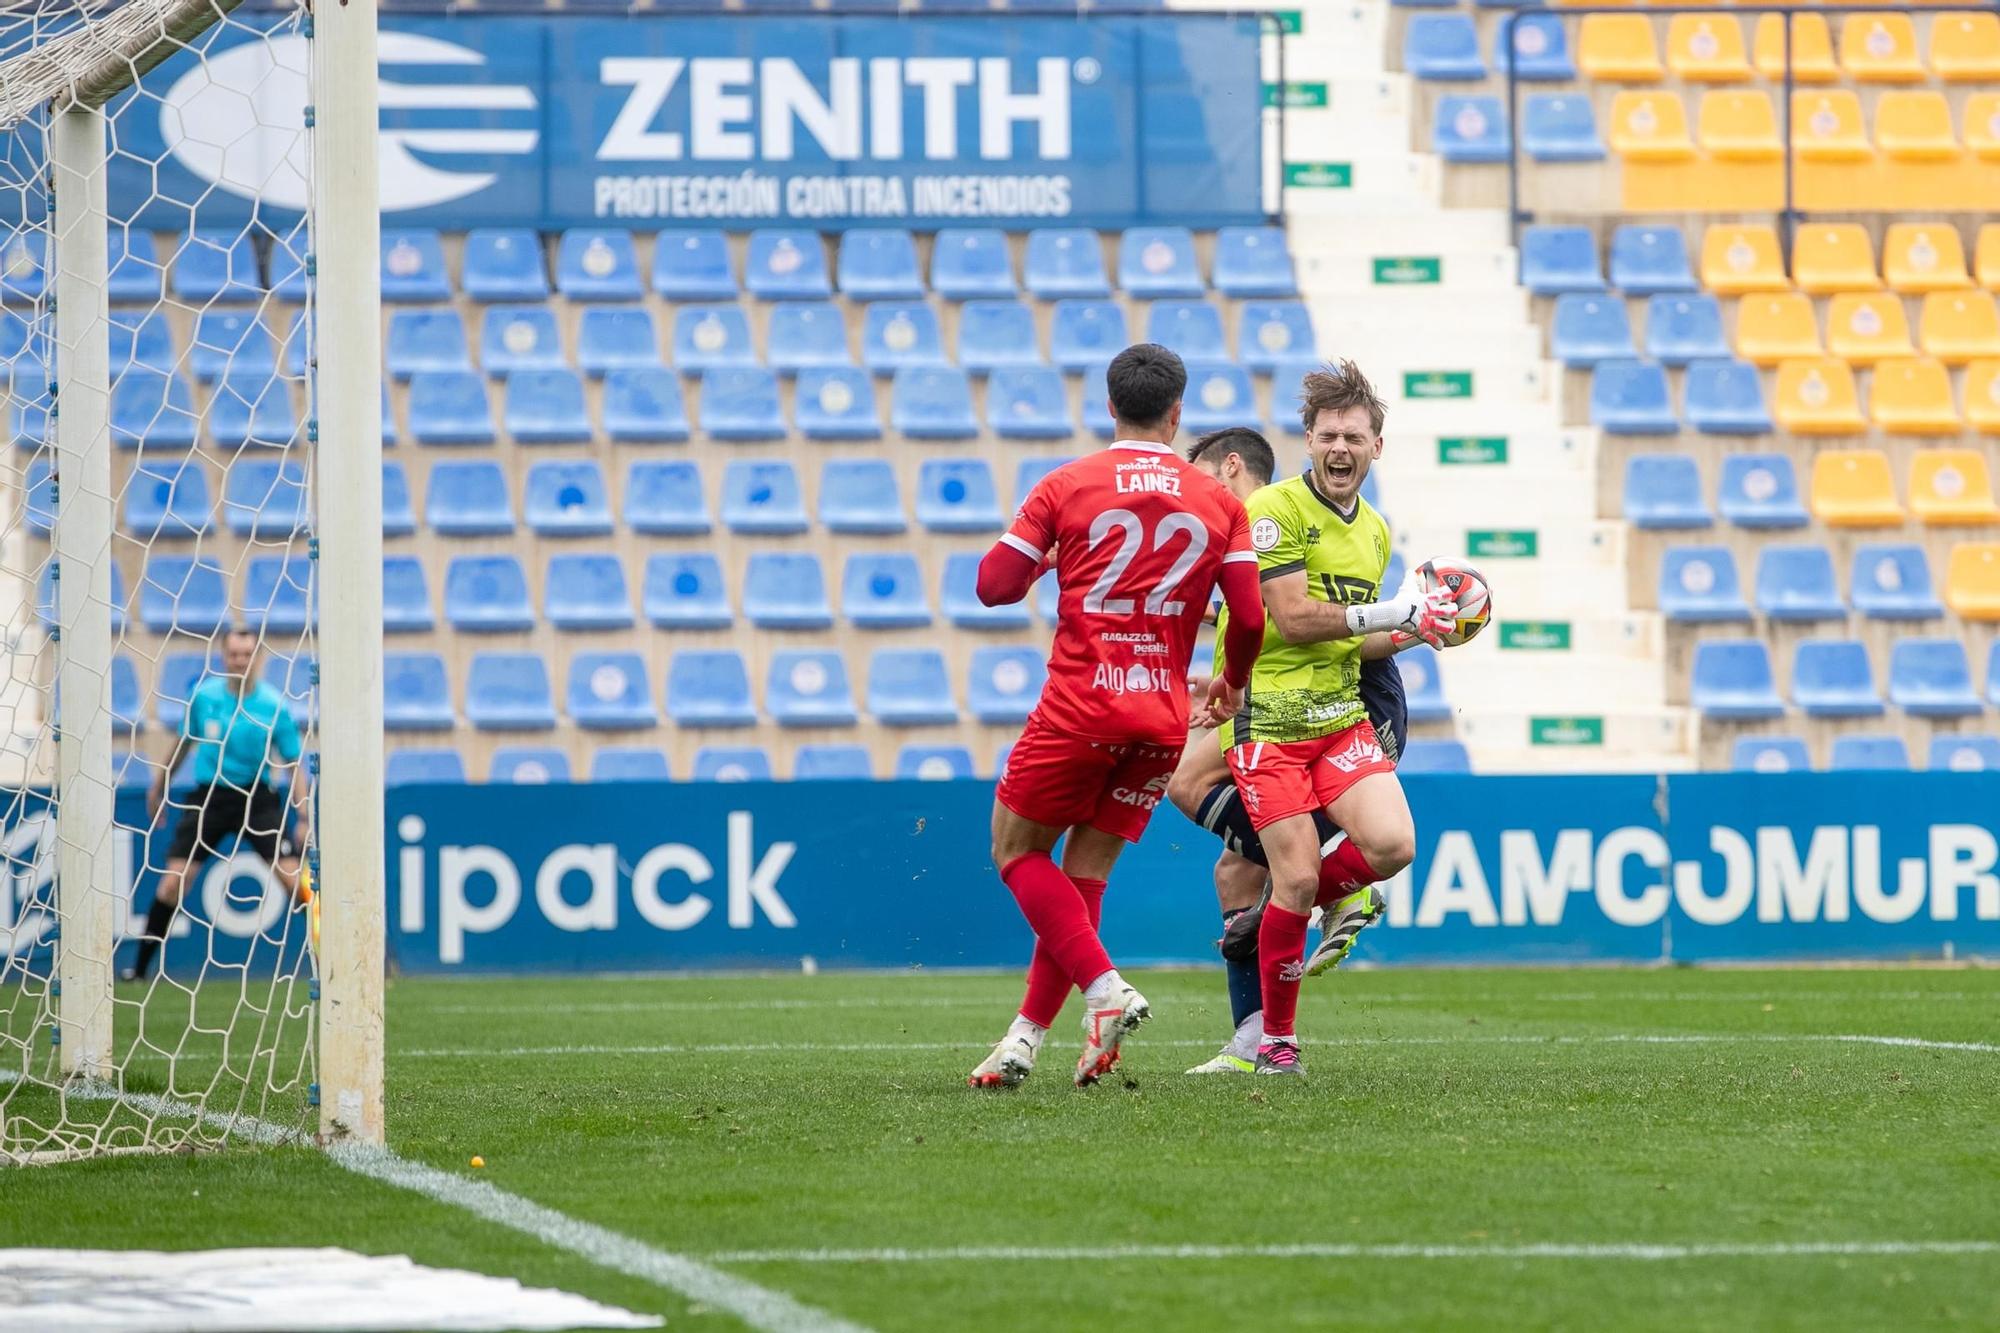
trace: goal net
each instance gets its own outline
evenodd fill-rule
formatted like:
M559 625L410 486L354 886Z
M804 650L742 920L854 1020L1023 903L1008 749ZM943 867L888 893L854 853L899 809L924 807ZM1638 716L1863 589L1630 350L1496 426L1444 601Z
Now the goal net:
M321 402L315 329L324 271L316 261L312 22L306 9L236 8L231 0L0 0L0 431L0 622L5 624L0 740L0 1161L21 1162L309 1136L318 1129L313 876L319 856L313 816L320 753L318 619L323 551L316 532Z

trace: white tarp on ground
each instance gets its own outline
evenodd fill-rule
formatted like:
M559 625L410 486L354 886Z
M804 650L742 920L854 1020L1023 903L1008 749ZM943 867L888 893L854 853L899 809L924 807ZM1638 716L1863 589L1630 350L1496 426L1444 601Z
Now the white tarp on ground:
M403 1256L368 1256L337 1249L257 1249L178 1252L0 1249L0 1333L365 1333L377 1330L546 1330L576 1328L651 1328L664 1322L563 1292L523 1287L512 1279L423 1267Z

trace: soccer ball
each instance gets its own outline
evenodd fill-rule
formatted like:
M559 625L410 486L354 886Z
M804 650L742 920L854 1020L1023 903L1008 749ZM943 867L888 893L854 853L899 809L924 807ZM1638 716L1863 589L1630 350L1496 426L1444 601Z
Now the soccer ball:
M1438 558L1427 561L1414 572L1419 588L1426 593L1441 587L1455 594L1458 610L1456 626L1442 638L1444 646L1455 646L1471 640L1487 625L1491 615L1491 590L1483 576L1469 564L1453 558Z

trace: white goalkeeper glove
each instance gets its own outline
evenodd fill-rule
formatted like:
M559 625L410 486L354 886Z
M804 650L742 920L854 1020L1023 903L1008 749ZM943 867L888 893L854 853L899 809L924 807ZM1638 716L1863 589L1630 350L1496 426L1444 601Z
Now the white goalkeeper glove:
M1400 632L1414 637L1434 648L1442 647L1442 636L1455 627L1457 608L1455 596L1442 587L1427 593L1419 590L1413 581L1407 580L1393 597L1372 605L1348 607L1347 615L1350 634L1357 637L1380 631Z

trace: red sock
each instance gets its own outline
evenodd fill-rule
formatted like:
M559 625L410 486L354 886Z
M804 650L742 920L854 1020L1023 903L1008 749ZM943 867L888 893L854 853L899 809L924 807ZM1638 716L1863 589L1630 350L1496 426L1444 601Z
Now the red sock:
M1029 968L1025 996L1019 1011L1021 1017L1045 1029L1052 1026L1072 988L1071 979L1057 963L1047 948L1038 939ZM1076 878L1073 882L1082 898L1092 930L1099 926L1106 881Z
M1316 906L1326 906L1364 885L1376 882L1381 878L1350 839L1342 839L1338 847L1321 861Z
M1304 945L1310 915L1292 912L1272 903L1265 908L1258 936L1265 1037L1290 1037L1294 1035L1297 1003L1301 981Z
M1045 952L1055 967L1076 987L1082 988L1113 967L1093 927L1081 890L1044 852L1031 852L1018 857L1002 868L1001 875L1037 936L1037 952Z

